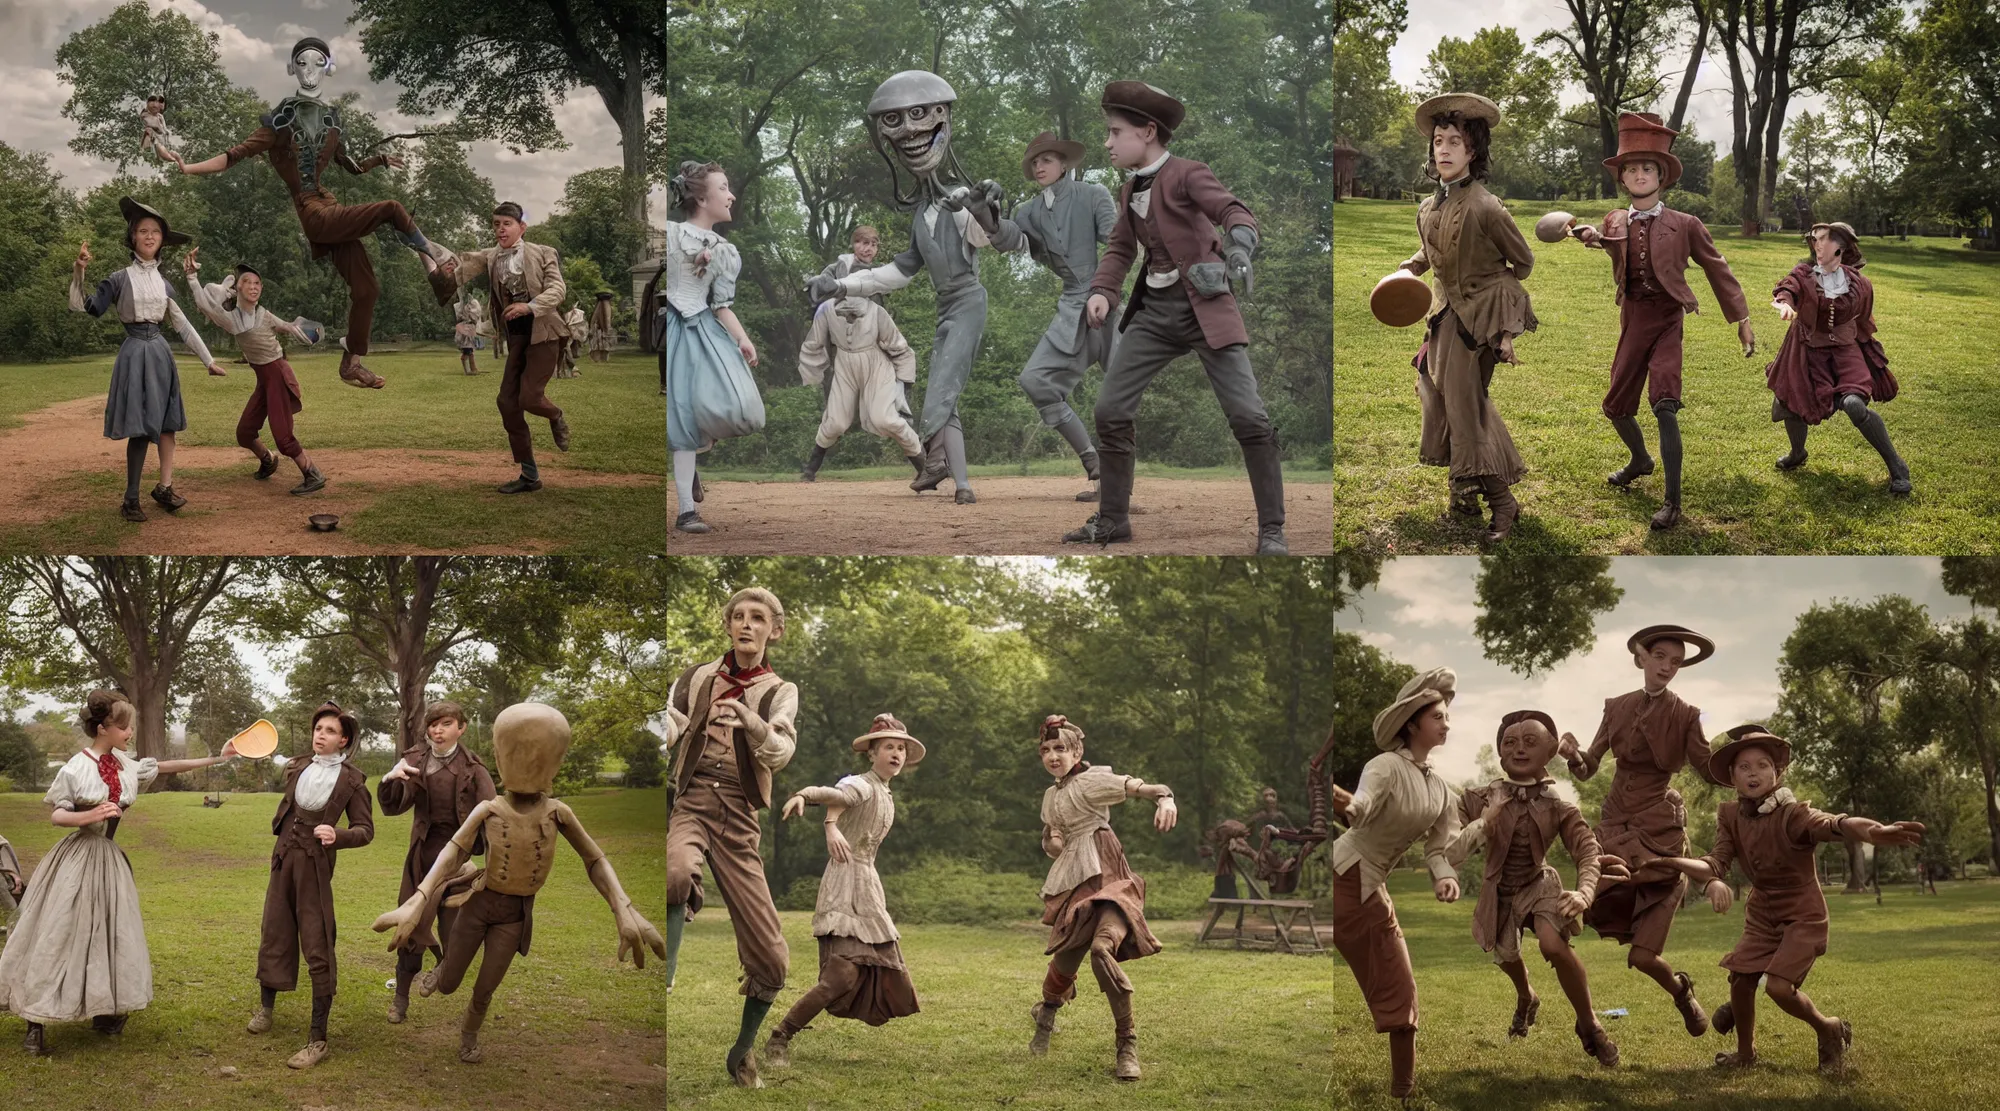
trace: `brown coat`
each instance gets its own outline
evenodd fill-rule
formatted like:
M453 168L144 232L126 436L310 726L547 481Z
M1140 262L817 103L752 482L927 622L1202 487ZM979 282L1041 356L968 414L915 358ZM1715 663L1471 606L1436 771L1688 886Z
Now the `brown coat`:
M1211 298L1198 295L1186 277L1189 266L1204 263L1222 264L1223 241L1216 228L1227 230L1236 226L1257 227L1254 216L1242 202L1227 190L1205 163L1170 155L1154 177L1146 222L1153 225L1183 280L1165 290L1148 289L1141 273L1119 323L1122 331L1145 296L1177 293L1189 299L1208 345L1214 349L1249 341L1235 297L1229 289ZM1090 292L1105 296L1114 308L1118 305L1127 273L1140 253L1145 239L1130 205L1134 182L1129 177L1117 196L1117 220L1091 283Z
M1738 798L1719 805L1714 849L1702 859L1719 879L1727 876L1731 863L1738 864L1753 887L1745 907L1745 933L1721 965L1733 972L1750 975L1769 972L1797 984L1804 979L1814 960L1827 949L1828 909L1819 884L1813 856L1816 844L1842 840L1841 822L1847 815L1822 812L1802 802L1783 803L1767 814L1757 814L1751 801Z
M271 824L276 838L261 921L257 977L261 986L280 991L295 990L301 954L309 968L315 997L333 994L337 988L335 903L331 883L338 850L364 846L373 838L372 807L363 772L351 763L343 764L327 802L316 823L296 805L296 789L301 774L311 760L295 759L287 769L285 790ZM335 827L334 843L322 846L312 834L312 826L323 823ZM348 820L346 829L338 825L343 812Z
M1571 890L1594 893L1600 877L1598 841L1577 806L1545 789L1530 803L1512 799L1484 827L1485 858L1482 885L1474 910L1473 935L1483 949L1492 950L1509 924L1498 921L1501 876L1510 847L1520 822L1530 822L1529 840L1534 860L1546 870L1549 847L1560 837L1577 867L1577 883ZM1496 781L1485 787L1469 788L1459 797L1460 819L1466 826L1481 818L1494 791L1504 790L1507 780ZM1563 923L1565 932L1574 935L1581 930L1574 921Z
M331 876L334 851L365 846L371 842L374 834L372 801L366 786L366 776L351 761L343 764L323 813L325 823L335 827L335 841L327 849L327 874ZM294 758L287 769L284 793L272 821L272 833L280 838L272 859L275 864L285 843L285 826L296 807L295 796L298 779L304 770L311 765L310 757ZM346 828L339 828L338 819L344 812L348 823Z
M524 240L521 244L525 290L532 298L534 322L530 338L530 344L569 338L571 334L563 308L566 289L556 248ZM457 253L456 284L461 287L489 271L500 249L496 246ZM508 323L502 314L507 304L501 300L500 283L494 279L489 281L489 316L497 333L506 333ZM440 305L448 305L451 300L441 285L437 290Z
M423 772L430 753L424 745L405 753L403 759L420 769L418 773L405 779L380 781L377 788L383 813L390 816L412 811L412 823L399 900L406 900L414 893L436 858L425 860L424 846L432 831L428 795L428 778ZM479 803L495 797L496 790L490 774L479 757L461 743L439 775L449 778L453 805L450 829L444 831L446 838L457 831ZM484 855L483 835L476 840L472 855Z
M1417 276L1433 270L1433 301L1425 320L1434 321L1449 307L1477 346L1496 347L1503 336L1519 335L1535 329L1537 321L1521 281L1529 276L1535 264L1534 254L1510 212L1478 180L1451 187L1445 200L1430 196L1420 204L1418 216L1419 249L1399 267Z
M789 763L797 745L794 721L798 704L798 688L770 671L751 683L741 699L771 726L763 745L753 745L746 730L737 728L731 730L739 781L754 810L770 806L773 773ZM721 664L719 659L688 668L675 683L670 694L670 706L688 717L670 766L667 781L676 793L687 791L705 746L716 674Z
M372 156L357 162L344 149L341 130L337 127L327 129L314 159L321 179L309 188L304 183L299 170L298 148L292 130L273 128L268 114L264 123L245 139L225 152L227 165L232 166L246 158L266 153L274 170L285 183L296 207L304 208L309 202L334 201L333 195L324 188L324 175L333 165L338 165L351 174L360 175L386 163L385 156ZM315 243L314 257L322 257L326 252Z
M1597 832L1604 851L1621 856L1635 869L1655 856L1679 856L1685 852L1685 809L1678 793L1670 789L1671 777L1684 766L1692 766L1703 779L1714 782L1709 769L1709 745L1700 728L1700 712L1669 689L1650 699L1643 689L1607 699L1601 725L1589 748L1568 764L1576 779L1591 779L1607 752L1618 760L1612 787L1602 809Z
M1748 318L1749 311L1743 290L1702 221L1691 215L1664 207L1650 228L1650 263L1654 281L1689 313L1698 312L1697 300L1684 274L1691 260L1703 269L1727 322L1738 323ZM1627 235L1628 210L1615 209L1606 214L1601 230L1606 237L1598 242L1611 258L1616 302L1623 302L1626 280L1626 240L1607 238Z
M1872 284L1855 266L1844 266L1849 282L1848 292L1830 301L1825 298L1813 273L1813 262L1800 262L1774 289L1774 300L1789 303L1797 312L1775 358L1767 367L1767 384L1784 408L1814 424L1837 411L1840 396L1834 381L1823 376L1816 380L1807 365L1806 347L1858 346L1871 378L1871 401L1885 402L1896 398L1899 386L1888 365L1884 349L1875 336Z

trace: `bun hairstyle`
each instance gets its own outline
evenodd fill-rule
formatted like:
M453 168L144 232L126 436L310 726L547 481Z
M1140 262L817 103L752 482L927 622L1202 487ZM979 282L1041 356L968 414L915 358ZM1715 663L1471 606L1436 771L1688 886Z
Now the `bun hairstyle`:
M1051 714L1044 719L1039 736L1038 743L1060 739L1066 740L1081 752L1085 735L1081 728L1068 720L1065 715Z
M107 724L128 728L132 725L135 715L135 706L123 692L110 689L99 689L91 692L87 697L84 709L79 716L79 724L86 736L96 738L100 729Z
M709 178L712 174L724 172L720 163L686 160L679 163L678 172L669 180L670 203L684 218L692 215L696 204L706 198L709 186Z

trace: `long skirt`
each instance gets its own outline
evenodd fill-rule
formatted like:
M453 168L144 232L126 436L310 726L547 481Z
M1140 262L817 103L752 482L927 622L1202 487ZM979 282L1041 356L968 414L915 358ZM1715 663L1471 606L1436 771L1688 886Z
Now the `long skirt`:
M756 433L765 425L765 408L754 378L736 343L710 310L705 310L688 319L675 311L666 312L665 343L668 436L670 451L706 451L720 440Z
M103 435L111 439L143 438L156 443L164 433L177 433L187 427L177 369L168 343L156 324L126 324L127 335L116 356L106 401Z
M40 861L23 900L20 917L0 955L0 1007L34 1023L66 1022L138 1011L147 1006L153 996L153 978L137 893L128 859L115 843L91 826L71 832Z

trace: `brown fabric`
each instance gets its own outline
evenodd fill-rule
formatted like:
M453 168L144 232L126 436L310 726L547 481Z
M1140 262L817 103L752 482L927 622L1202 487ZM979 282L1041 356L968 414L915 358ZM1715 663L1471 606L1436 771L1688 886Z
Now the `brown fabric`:
M1119 322L1122 331L1146 296L1184 296L1190 302L1208 345L1216 349L1249 341L1234 294L1227 290L1214 297L1200 297L1185 278L1187 266L1203 263L1222 263L1223 240L1216 230L1244 226L1256 231L1257 223L1249 209L1224 186L1205 163L1171 155L1154 176L1147 215L1143 223L1130 206L1134 183L1129 177L1117 195L1117 220L1091 283L1090 293L1104 295L1114 308L1119 304L1125 279L1138 254L1142 239L1141 223L1151 225L1165 257L1184 275L1182 281L1164 290L1150 290L1140 278Z
M882 1026L892 1019L918 1013L921 1008L896 941L872 945L846 936L821 936L819 942L819 978L817 984L798 1000L777 1028L787 1035L798 1032L822 1012L837 1018L857 1019L871 1026Z
M712 726L711 711L716 688L713 682L696 683L697 676L706 669L711 677L719 670L714 662L690 667L674 685L670 700L676 709L687 714L688 722L682 736L690 738L705 735ZM772 771L754 760L747 731L738 726L730 730L738 780L756 810L770 806ZM789 685L771 670L751 681L740 696L745 703L756 708L760 717L771 722L773 705ZM690 741L679 744L667 780L678 791L685 791L696 775L704 745ZM796 687L791 689L791 703L795 705Z
M1499 357L1493 347L1469 347L1456 312L1448 307L1432 321L1430 335L1415 361L1418 371L1416 387L1421 409L1420 460L1424 464L1449 467L1453 480L1492 475L1509 485L1519 482L1527 469L1488 390Z
M1629 232L1621 253L1625 260L1623 285L1625 297L1664 296L1664 292L1655 281L1651 252L1652 227L1658 218L1628 220Z
M1596 890L1600 876L1598 841L1577 806L1552 794L1550 780L1544 782L1542 793L1528 803L1513 797L1484 827L1486 853L1482 883L1473 915L1472 935L1485 951L1509 950L1518 960L1519 930L1538 916L1546 917L1567 937L1582 932L1576 921L1558 916L1556 903L1564 889L1559 873L1546 862L1549 849L1559 837L1579 869L1575 890ZM1462 822L1469 824L1483 815L1493 792L1507 789L1507 780L1464 791L1458 803ZM1526 875L1509 876L1515 845L1525 845Z
M1709 746L1700 729L1700 711L1668 689L1651 698L1642 689L1607 699L1599 730L1590 747L1569 765L1573 777L1591 779L1607 754L1617 757L1617 767L1595 831L1601 850L1622 857L1634 871L1657 857L1687 854L1685 807L1678 792L1670 788L1671 776L1689 764L1705 779L1709 778ZM1675 915L1688 883L1683 875L1645 882L1630 881L1608 887L1584 914L1584 922L1604 937L1662 953Z
M1828 912L1813 860L1816 844L1842 840L1840 824L1846 815L1820 811L1800 802L1785 803L1768 814L1757 814L1749 801L1738 799L1720 804L1714 850L1703 859L1717 876L1725 876L1734 861L1753 886L1745 910L1744 933L1735 947L1719 964L1731 972L1745 975L1770 974L1800 985L1818 957L1826 952L1829 933Z
M1044 897L1045 912L1041 922L1051 927L1045 953L1089 951L1097 928L1096 906L1101 903L1116 906L1130 928L1113 955L1118 962L1134 960L1160 952L1161 946L1147 924L1144 913L1145 880L1132 872L1114 830L1107 828L1097 830L1094 835L1101 872L1068 891Z
M261 987L288 992L297 987L299 957L304 956L315 996L333 995L337 988L335 901L331 884L337 850L367 845L373 837L372 808L363 773L351 764L343 765L324 811L306 811L295 802L298 777L311 761L296 759L288 770L286 788L273 821L274 847L262 918L257 974ZM322 846L312 831L323 823L336 825L334 844ZM343 829L337 825L343 812L349 825Z
M1420 203L1418 215L1419 249L1399 267L1418 275L1434 270L1432 305L1425 317L1434 324L1448 308L1476 347L1496 347L1503 335L1518 335L1535 330L1537 323L1530 299L1520 283L1532 273L1536 259L1512 214L1481 183L1474 181L1449 187L1445 200L1433 196Z
M1668 401L1678 403L1682 397L1684 352L1684 309L1662 293L1645 297L1625 297L1620 306L1620 331L1611 369L1609 387L1602 404L1603 414L1614 419L1636 415L1641 394L1644 390L1652 407Z
M510 895L482 888L460 907L447 938L444 957L437 969L437 989L447 995L456 992L477 950L486 949L474 987L474 1005L488 1001L506 973L515 954L527 955L532 937L533 896Z
M1373 1017L1377 1033L1418 1028L1417 988L1406 944L1387 890L1372 900L1362 888L1358 864L1336 874L1332 889L1334 943L1351 970Z
M571 339L572 335L562 303L567 292L556 248L522 239L519 244L522 263L520 290L531 298L531 341L537 343ZM493 277L491 271L502 250L496 246L457 253L457 272L432 283L438 305L450 306L463 286L484 274L489 277L488 317L502 333L510 332L520 319L506 320L503 314L511 301L502 294L501 286L513 280ZM517 335L508 335L507 345L510 349L518 343Z
M524 412L550 419L562 415L562 410L546 398L545 391L555 372L561 340L550 340L537 343L513 344L509 347L497 398L497 404L514 459L518 463L528 463L534 460L531 432L523 416Z
M239 419L236 431L238 445L254 451L261 428L268 421L277 452L295 459L303 450L294 433L292 416L302 409L299 386L292 369L283 358L269 363L251 366L256 378L256 384Z
M315 258L328 257L350 291L350 306L345 341L347 350L358 357L368 352L374 308L380 296L380 285L362 240L386 222L407 235L416 229L406 209L397 201L381 201L358 205L335 204L330 195L322 192L299 202L297 212Z
M479 803L494 798L497 792L490 774L480 759L461 743L436 771L429 770L432 760L427 745L407 750L401 758L419 768L419 773L404 779L380 781L377 788L384 815L412 812L412 822L399 891L399 900L409 900L453 836ZM453 910L440 902L435 932L427 922L419 927L407 948L418 953L448 937ZM484 855L483 831L475 839L472 855Z
M1850 290L1831 302L1823 296L1808 261L1795 267L1774 289L1774 299L1790 303L1798 313L1783 340L1777 357L1766 367L1767 384L1774 394L1773 420L1782 420L1787 412L1814 425L1837 412L1841 393L1856 393L1878 403L1895 399L1899 387L1888 365L1884 349L1875 337L1872 284L1856 267L1846 267Z
M1698 312L1698 303L1684 272L1691 261L1703 269L1726 321L1738 323L1749 317L1748 303L1740 285L1703 222L1692 215L1663 207L1658 216L1632 222L1627 209L1615 209L1607 214L1600 229L1605 237L1599 242L1612 260L1615 296L1622 301L1626 293L1626 267L1637 258L1630 238L1617 238L1633 234L1632 225L1651 224L1643 240L1651 256L1647 261L1654 283L1689 313Z
M740 789L718 785L709 779L695 778L679 795L669 822L667 841L667 905L688 904L691 911L699 907L703 861L707 860L728 909L744 974L741 994L764 1000L774 1000L789 972L789 951L769 888L759 850L761 832L755 809Z
M258 128L248 137L225 152L228 165L232 166L246 158L267 153L273 169L285 184L296 205L303 205L317 198L332 200L332 194L320 186L310 190L305 189L298 168L298 148L292 129L277 130L267 124ZM313 161L322 174L337 164L356 176L385 163L382 156L373 156L357 162L345 153L341 129L328 127Z

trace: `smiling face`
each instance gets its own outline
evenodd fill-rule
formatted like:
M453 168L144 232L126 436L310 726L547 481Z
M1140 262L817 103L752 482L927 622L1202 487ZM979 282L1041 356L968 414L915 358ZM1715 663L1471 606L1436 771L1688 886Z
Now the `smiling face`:
M892 779L907 765L907 743L899 738L882 738L872 742L868 755L874 772L884 780Z
M1468 137L1457 124L1439 124L1434 128L1431 141L1431 151L1440 181L1453 181L1463 175L1470 165L1473 157Z
M321 715L313 721L312 734L312 747L315 756L326 756L335 755L343 751L348 743L342 731L340 719L331 713Z
M768 644L780 638L782 631L775 616L764 602L747 599L737 602L730 610L725 623L738 667L753 667L762 662Z
M1510 724L1499 739L1498 754L1501 768L1510 779L1526 782L1538 781L1554 753L1556 740L1539 720L1527 719Z
M737 197L730 188L726 174L721 171L712 171L706 176L702 189L694 203L702 216L714 223L725 223L733 220L733 205Z
M1780 783L1782 776L1771 753L1760 745L1747 747L1738 753L1731 765L1732 781L1739 794L1749 799L1761 799L1775 790Z
M1619 176L1622 185L1635 202L1648 201L1657 194L1661 188L1662 172L1658 164L1650 160L1641 159L1626 162L1621 168Z
M1069 773L1082 758L1083 750L1082 744L1069 733L1061 733L1052 738L1045 737L1039 744L1039 757L1042 764L1052 777L1059 780Z
M874 118L879 138L912 173L921 178L934 174L945 160L950 138L950 103L937 103L885 110Z
M1666 688L1679 672L1685 657L1685 646L1678 640L1663 638L1654 640L1635 655L1635 665L1643 671L1646 691L1656 693Z
M1039 185L1047 186L1060 179L1066 171L1066 166L1061 156L1052 152L1042 152L1031 161L1030 168L1034 179Z
M134 227L132 236L133 240L134 252L140 259L149 261L157 259L163 238L163 231L159 221L150 217L142 217Z
M874 238L858 238L851 243L851 251L858 265L870 265L874 263L879 251L879 241Z
M121 724L114 720L107 720L98 727L94 740L107 746L107 749L122 749L127 748L134 731L133 723L129 720Z
M260 276L252 272L246 272L239 275L236 285L236 294L239 307L245 310L254 310L261 299L262 281Z

